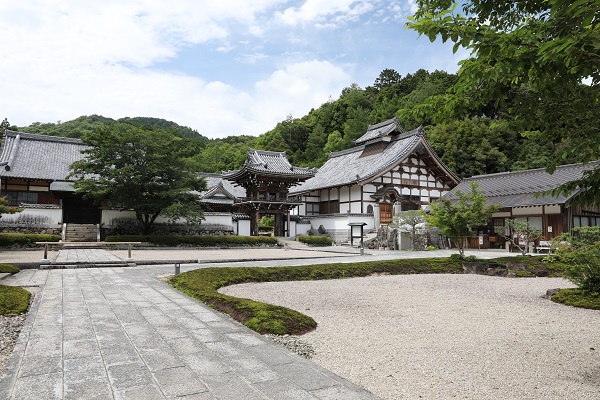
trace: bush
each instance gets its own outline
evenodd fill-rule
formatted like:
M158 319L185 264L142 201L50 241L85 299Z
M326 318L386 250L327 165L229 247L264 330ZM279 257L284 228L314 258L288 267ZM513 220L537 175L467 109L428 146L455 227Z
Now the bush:
M561 239L569 243L569 245L561 245L557 252L561 261L569 266L566 271L566 277L574 283L584 292L588 294L600 294L600 227L580 227L574 229L574 235L562 235Z
M31 234L9 233L0 233L0 247L36 247L36 242L57 242L61 240L61 236L57 235L45 234Z
M214 247L232 247L276 245L278 240L272 237L248 236L233 236L211 235L177 236L169 235L116 235L105 238L105 242L146 242L158 246L170 246L174 247L179 246Z
M322 236L302 235L300 236L296 236L297 240L310 246L332 246L333 242L331 238L327 236Z
M17 267L17 266L10 264L0 264L0 273L6 273L15 274L19 272L20 272L20 268Z
M31 294L25 289L18 287L0 285L0 315L13 314L19 314L27 311Z
M377 273L388 274L463 273L460 263L447 258L430 258L428 259L409 259L354 263L323 264L291 267L247 268L204 268L180 274L168 280L174 287L220 311L230 315L248 327L260 333L285 334L303 334L316 328L316 323L312 318L293 310L246 299L242 299L218 293L217 289L233 284L249 282L266 282L335 279L357 276L367 276Z

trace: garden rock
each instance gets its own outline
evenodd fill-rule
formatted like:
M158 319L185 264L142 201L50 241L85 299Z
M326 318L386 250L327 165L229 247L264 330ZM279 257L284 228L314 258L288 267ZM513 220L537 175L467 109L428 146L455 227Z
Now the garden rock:
M490 276L508 277L508 271L506 268L498 267L491 267L493 268L488 268L487 273Z
M486 274L487 272L487 266L483 265L478 262L464 262L461 264L465 273L470 274Z

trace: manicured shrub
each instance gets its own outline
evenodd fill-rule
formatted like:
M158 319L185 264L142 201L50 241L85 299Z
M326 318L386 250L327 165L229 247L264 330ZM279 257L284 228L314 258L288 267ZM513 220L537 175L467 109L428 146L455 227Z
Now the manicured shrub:
M106 242L144 242L159 246L173 246L218 247L235 247L258 246L273 246L278 243L278 239L270 237L248 236L232 236L210 235L177 236L173 235L116 235L105 238Z
M329 236L325 236L299 235L301 236L296 236L297 240L310 246L332 246L332 240Z
M20 270L21 269L16 266L11 264L0 264L0 273L6 273L15 274L19 272Z
M36 242L57 242L61 240L61 237L58 235L44 234L32 234L10 233L0 233L0 247L37 247Z
M18 287L0 285L0 315L13 314L19 314L27 311L31 294L25 289Z

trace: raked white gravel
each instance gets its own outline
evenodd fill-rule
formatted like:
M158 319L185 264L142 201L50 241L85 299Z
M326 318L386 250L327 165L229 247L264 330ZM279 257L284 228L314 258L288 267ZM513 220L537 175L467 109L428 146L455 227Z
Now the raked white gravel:
M566 280L551 278L503 278L472 275L402 275L305 282L291 282L235 285L220 291L227 294L259 300L295 309L313 317L319 324L317 330L301 337L316 349L315 362L387 399L600 399L600 311L573 308L554 303L542 297L549 288L573 286Z

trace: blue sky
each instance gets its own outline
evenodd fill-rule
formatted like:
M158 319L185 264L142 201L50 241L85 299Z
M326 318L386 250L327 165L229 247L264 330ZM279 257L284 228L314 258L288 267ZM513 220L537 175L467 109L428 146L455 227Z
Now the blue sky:
M0 102L0 119L5 117L13 124L24 126L36 122L51 122L71 120L81 115L98 114L114 118L141 116L164 118L192 128L209 137L222 137L241 134L258 135L271 129L288 115L299 117L331 98L337 98L343 88L355 83L362 87L371 85L383 69L392 68L405 75L418 69L456 71L458 61L467 55L463 52L452 54L451 46L432 42L403 27L408 17L416 10L414 0L312 0L296 1L274 0L167 1L153 0L3 0L0 4L0 48L4 57L0 64L3 92Z

